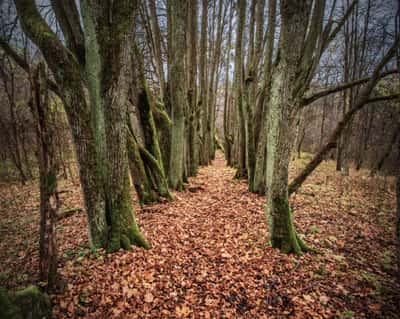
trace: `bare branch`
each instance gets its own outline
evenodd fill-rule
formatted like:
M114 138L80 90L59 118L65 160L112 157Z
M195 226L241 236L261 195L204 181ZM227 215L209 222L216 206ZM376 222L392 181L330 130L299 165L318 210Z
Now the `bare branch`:
M290 184L288 188L288 193L290 195L298 190L307 178L318 166L323 160L328 152L332 149L336 147L337 141L345 128L357 112L363 108L371 100L370 96L373 89L379 81L381 72L384 66L394 57L400 42L400 36L398 35L390 48L377 66L376 66L372 75L360 92L353 108L345 114L330 136L327 143L321 148L303 170Z
M306 106L319 99L328 95L342 91L358 85L366 83L371 80L371 75L370 77L366 77L359 79L346 83L341 84L327 88L312 94L309 96L302 99L301 106L302 107ZM381 79L392 74L394 74L400 72L396 69L394 69L382 73L378 78Z
M1 47L7 55L13 59L25 72L29 74L31 70L31 68L29 64L24 57L23 57L19 54L11 47L7 41L5 41L1 36L0 39L0 45ZM50 79L47 78L47 84L50 90L58 96L61 97L58 87L56 83Z
M67 44L68 48L74 53L78 61L83 65L85 58L84 35L81 27L79 14L76 5L75 0L51 0L51 3L56 16L58 22L65 37Z
M398 99L400 98L400 93L395 94L380 96L373 97L368 100L367 101L365 104L375 103L377 102L384 101L388 101Z

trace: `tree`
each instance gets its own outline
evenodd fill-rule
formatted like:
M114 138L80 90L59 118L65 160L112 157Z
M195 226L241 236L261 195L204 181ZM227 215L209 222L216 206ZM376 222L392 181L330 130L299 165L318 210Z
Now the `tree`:
M281 21L281 26L278 52L272 75L269 102L267 110L267 128L266 191L267 200L266 211L270 227L270 237L272 246L286 253L293 252L297 254L310 250L301 239L295 230L288 198L288 171L290 155L294 138L294 126L301 103L302 97L308 88L321 56L330 41L335 36L356 3L354 1L336 28L332 30L332 15L324 28L322 23L324 15L325 1L306 2L300 2L289 0L280 3Z
M47 290L53 290L57 282L57 265L58 261L57 254L56 225L60 203L58 195L57 184L58 162L56 157L55 140L54 113L51 108L49 100L49 93L47 87L45 70L43 64L39 64L35 73L32 77L31 82L33 95L31 99L30 107L36 123L37 152L39 168L40 182L40 237L39 241L40 263L40 281L47 283Z
M187 56L187 64L188 102L187 123L188 123L186 164L189 177L197 174L197 172L200 160L199 153L199 138L198 134L199 122L199 116L197 101L197 34L198 30L197 29L198 7L197 1L188 1L188 17Z
M208 0L202 0L201 32L200 41L199 71L200 90L199 99L198 103L199 103L201 121L200 130L201 141L200 146L200 150L201 154L200 163L204 165L208 164L209 156L206 138L207 122L208 118L207 114L208 110L207 103L208 100L207 95L207 66L207 41L208 19Z
M129 178L126 141L127 137L126 119L127 115L127 95L130 77L130 42L135 1L121 1L110 6L98 1L81 1L81 9L83 29L75 1L52 1L52 5L66 41L66 48L61 42L40 15L33 0L15 0L17 11L24 32L40 49L54 77L58 91L63 102L71 128L80 169L80 177L84 196L91 243L94 247L104 247L113 252L121 247L129 250L131 243L148 248L149 244L140 231L133 213L129 189Z
M168 22L171 33L169 37L168 86L169 101L171 106L171 118L172 122L171 135L171 147L169 163L169 184L174 189L181 190L183 187L184 167L185 141L185 112L188 108L187 92L185 80L185 66L183 62L185 59L186 43L185 32L186 28L187 6L186 2L182 3L182 1L172 0L168 2L169 19Z
M244 31L246 8L246 1L242 0L238 0L238 18L236 36L235 55L234 66L235 64L234 73L234 79L235 105L237 117L237 122L239 126L238 134L238 165L235 177L238 178L245 178L247 175L247 169L246 165L247 161L247 150L246 148L248 135L247 134L247 118L245 113L245 109L243 97L243 56L243 47Z
M135 42L134 47L135 64L133 62L133 68L134 84L131 93L136 95L134 100L138 125L142 139L141 144L135 134L131 124L131 118L127 119L129 131L128 135L128 153L130 160L131 171L137 193L141 203L150 203L159 201L161 197L171 200L172 197L168 189L168 184L164 168L157 130L153 114L153 110L158 111L148 88L143 62L143 57L137 44Z
M266 181L265 176L266 154L267 154L266 143L266 134L267 130L264 126L267 122L266 118L271 80L272 66L274 45L276 24L276 0L269 1L268 18L268 27L266 45L264 64L264 76L259 98L256 102L256 108L254 114L254 142L256 146L256 155L254 173L253 183L249 184L249 190L261 194L265 194L265 185Z

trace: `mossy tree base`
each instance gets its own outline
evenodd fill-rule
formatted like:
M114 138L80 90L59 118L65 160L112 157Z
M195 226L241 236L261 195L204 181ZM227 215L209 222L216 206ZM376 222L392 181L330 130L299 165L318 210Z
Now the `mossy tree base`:
M148 249L150 248L150 244L140 230L136 222L136 221L130 200L130 190L128 170L127 169L123 181L121 181L121 188L113 191L114 197L108 199L108 220L110 224L109 240L107 247L107 252L114 252L120 249L130 250L132 245Z
M269 221L271 236L271 246L278 249L285 254L293 253L297 255L301 255L306 252L312 252L316 253L317 251L307 246L297 233L293 224L292 213L287 198L278 196L272 199L267 206L267 212Z
M0 318L15 319L20 319L29 318L36 319L51 318L51 306L49 296L41 292L37 286L29 286L26 288L16 292L8 292L5 288L0 288Z

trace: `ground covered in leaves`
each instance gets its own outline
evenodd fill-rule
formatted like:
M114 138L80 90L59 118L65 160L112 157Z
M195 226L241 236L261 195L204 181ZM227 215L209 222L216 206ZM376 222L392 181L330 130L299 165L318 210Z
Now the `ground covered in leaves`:
M154 247L148 251L136 248L129 252L123 251L108 255L101 251L92 251L87 246L85 212L79 211L61 221L58 227L60 254L59 272L66 284L63 292L52 295L54 318L288 318L398 318L400 288L395 281L394 235L395 202L393 181L389 178L367 177L366 172L352 172L351 177L343 177L334 171L334 162L324 162L298 193L291 198L297 228L308 244L320 251L320 255L308 254L301 257L283 255L268 245L268 228L265 221L263 197L247 192L246 182L233 179L234 170L226 166L220 153L212 166L202 168L196 178L191 179L186 191L177 194L174 202L136 208L139 225ZM38 258L38 189L35 184L25 185L0 185L0 285L15 288L37 280ZM60 185L63 208L83 207L79 185L64 180ZM306 160L298 160L292 164L292 176L303 166Z

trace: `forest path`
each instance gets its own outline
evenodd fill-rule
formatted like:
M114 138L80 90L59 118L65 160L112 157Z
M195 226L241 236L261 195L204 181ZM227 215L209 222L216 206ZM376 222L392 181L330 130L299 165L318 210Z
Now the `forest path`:
M381 273L378 255L389 249L381 242L373 246L358 238L372 239L388 237L386 226L376 227L376 207L359 196L363 185L358 178L349 181L341 188L334 172L331 181L326 181L327 172L331 173L330 163L312 177L302 193L292 199L297 227L311 245L323 251L324 255L287 256L267 245L268 234L264 210L266 197L248 193L246 181L233 179L235 171L225 165L224 155L218 152L216 158L210 166L200 168L198 175L190 180L190 184L186 191L174 193L177 201L137 208L137 216L142 229L152 244L152 249L146 251L135 247L132 252L120 252L110 255L89 255L77 263L77 259L69 261L62 270L69 283L69 288L65 295L54 296L60 314L81 312L86 318L279 318L286 317L309 318L327 318L344 315L341 311L348 309L361 316L371 317L382 311L389 313L396 307L389 293L387 309L370 308L370 304L376 304L368 292L374 281L385 287L393 288L393 277L385 275L378 277ZM343 191L349 190L350 183L353 191L343 199ZM366 272L371 279L368 284L362 276ZM363 298L345 298L349 295L359 295ZM338 219L337 211L347 212ZM348 214L347 210L357 211L356 215Z
M234 169L226 167L223 155L218 153L211 166L202 167L184 192L175 192L176 201L136 208L139 225L152 244L152 248L146 251L140 248L109 254L87 248L87 231L85 214L79 212L61 221L57 228L60 251L59 272L67 284L64 293L52 295L54 318L264 318L349 318L351 313L358 318L396 318L400 287L395 281L394 232L395 208L394 186L379 178L369 178L362 175L353 175L345 179L335 172L333 162L324 162L290 201L294 210L296 227L310 245L322 251L323 255L307 254L301 257L283 254L267 245L268 228L265 217L265 197L249 193L246 181L233 179ZM6 274L6 287L37 281L38 195L37 184L1 188L3 196L0 214L2 225L0 246L1 274ZM68 191L62 194L63 208L84 207L78 182L63 181L59 187ZM304 164L304 162L292 164L291 176Z

